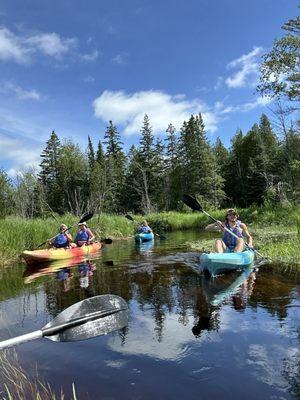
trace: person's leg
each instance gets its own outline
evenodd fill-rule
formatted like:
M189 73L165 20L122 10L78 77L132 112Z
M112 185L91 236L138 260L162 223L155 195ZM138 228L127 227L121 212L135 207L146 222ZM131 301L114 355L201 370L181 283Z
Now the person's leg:
M237 252L242 252L244 249L244 242L242 238L238 238L240 239L237 239L237 241L234 251Z
M215 243L216 252L218 253L222 253L226 250L226 246L224 242L220 239L217 239Z

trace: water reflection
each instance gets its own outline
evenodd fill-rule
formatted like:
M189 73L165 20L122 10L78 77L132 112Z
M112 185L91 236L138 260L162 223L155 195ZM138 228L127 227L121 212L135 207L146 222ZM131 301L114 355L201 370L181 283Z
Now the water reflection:
M294 391L299 383L299 331L299 309L300 301L299 276L286 274L270 266L262 266L259 270L251 269L207 279L203 274L195 273L191 267L199 261L199 254L183 250L182 241L176 250L176 240L170 242L152 243L151 248L136 247L134 243L125 242L115 243L98 260L80 261L74 265L63 265L58 269L49 266L25 272L24 279L27 284L12 295L7 291L5 300L1 302L2 312L11 313L10 321L14 320L16 334L25 320L27 331L35 329L36 319L55 315L70 305L89 296L111 293L123 297L130 306L130 320L127 328L109 337L85 342L73 347L61 346L59 351L47 346L47 361L38 348L28 346L26 356L46 367L48 381L61 373L62 369L56 366L65 365L65 359L69 359L71 365L65 372L66 380L78 382L78 387L89 387L90 398L97 398L100 385L103 398L150 398L154 396L162 398L179 398L180 394L190 398L198 398L199 382L206 380L202 388L204 398L222 398L223 393L238 399L246 393L252 393L254 387L261 398L287 396L287 390ZM30 298L31 304L19 313L17 300ZM15 275L5 277L6 285L14 287ZM133 368L141 372L132 379ZM38 307L39 311L34 310L35 295ZM87 375L81 374L85 368L89 370ZM108 265L107 260L113 260L112 264ZM88 376L88 382L81 377ZM84 391L81 398L86 398Z

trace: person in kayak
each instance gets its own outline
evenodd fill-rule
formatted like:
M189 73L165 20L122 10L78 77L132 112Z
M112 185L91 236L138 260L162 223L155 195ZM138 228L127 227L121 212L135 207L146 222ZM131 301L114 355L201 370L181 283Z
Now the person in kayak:
M84 245L88 245L92 243L95 237L91 230L88 228L86 222L78 223L79 229L77 232L75 239L75 243L76 243L78 247L80 247Z
M54 240L50 242L50 246L57 248L69 248L71 245L72 240L72 236L71 235L67 229L67 227L65 224L61 224L59 229L60 231L60 233L56 236Z
M212 224L208 225L205 229L209 231L223 231L223 235L222 239L217 239L215 243L216 253L230 252L241 252L245 249L244 237L246 240L247 244L251 249L253 246L253 240L251 236L245 223L242 222L238 219L239 215L235 209L232 208L227 210L224 222L218 221ZM235 234L238 238L235 237L228 232L224 229L225 227Z
M139 227L138 225L137 232L138 234L143 233L151 233L152 231L152 230L149 226L147 221L145 219Z

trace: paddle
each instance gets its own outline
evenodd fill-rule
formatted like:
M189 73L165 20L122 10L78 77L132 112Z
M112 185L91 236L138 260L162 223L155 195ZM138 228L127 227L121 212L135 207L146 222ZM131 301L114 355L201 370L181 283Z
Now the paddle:
M166 237L157 233L156 232L152 231L154 235L160 238L161 239L166 239ZM125 217L126 218L131 221L135 222L134 218L130 215L128 214L126 214Z
M199 211L203 213L209 217L213 221L218 223L218 221L204 210L203 209L197 199L190 195L186 194L184 194L182 198L182 200L187 206L196 211ZM222 228L237 239L240 239L236 234L222 224ZM245 246L249 249L253 251L258 255L263 258L264 258L262 254L261 255L258 251L251 247L246 243L245 242Z
M83 340L111 332L115 330L121 329L127 325L128 321L128 306L124 299L116 295L109 294L91 297L74 304L63 311L59 314L50 322L41 329L36 331L13 338L0 342L0 350L21 343L38 338L45 337L53 341L72 341Z
M81 223L85 222L89 220L93 217L93 213L87 213L77 222L79 223L74 224L62 232L64 232L70 230L72 228L80 223ZM49 239L42 243L37 246L36 249L37 249L47 243L50 242L55 239L58 234L56 235L50 239Z

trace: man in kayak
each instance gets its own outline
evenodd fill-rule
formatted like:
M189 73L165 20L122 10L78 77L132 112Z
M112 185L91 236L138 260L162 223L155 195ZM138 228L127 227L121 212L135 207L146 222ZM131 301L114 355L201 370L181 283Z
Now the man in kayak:
M59 229L60 231L60 233L56 236L54 240L50 242L50 245L56 248L69 248L71 245L72 240L72 236L71 235L67 229L67 227L65 224L61 224Z
M92 243L95 237L91 230L88 228L86 222L78 223L79 229L77 232L75 239L75 243L76 243L78 247L80 247L84 245L88 245Z
M143 233L151 233L152 231L152 230L149 226L147 221L145 220L144 220L141 225L137 228L137 232L138 234Z
M216 240L215 245L216 251L217 253L230 252L242 252L245 247L244 238L245 238L249 247L252 248L253 244L252 236L251 236L245 223L243 223L239 220L239 216L236 210L231 208L227 210L224 222L218 221L212 224L208 225L205 229L209 231L223 231L223 235L222 239ZM226 228L239 237L237 238L235 237L223 228Z

